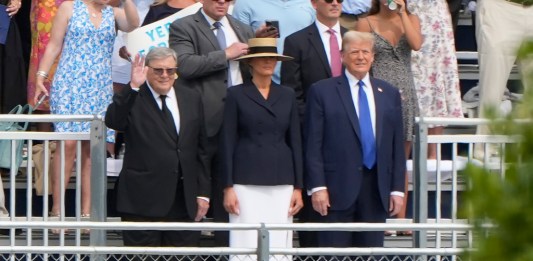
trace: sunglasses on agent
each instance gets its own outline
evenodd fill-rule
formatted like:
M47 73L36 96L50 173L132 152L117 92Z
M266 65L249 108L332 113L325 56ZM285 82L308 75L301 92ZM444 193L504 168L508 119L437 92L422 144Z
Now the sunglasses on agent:
M338 1L336 2L340 4L345 0L324 0L325 2L329 4L333 3L333 1Z

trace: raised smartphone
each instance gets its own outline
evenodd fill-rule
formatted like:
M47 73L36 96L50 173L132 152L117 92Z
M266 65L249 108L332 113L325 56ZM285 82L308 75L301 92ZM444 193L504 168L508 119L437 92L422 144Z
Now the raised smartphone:
M280 34L279 21L277 20L265 20L266 25L268 29L268 31L277 30L278 34L277 38L278 36L278 39Z

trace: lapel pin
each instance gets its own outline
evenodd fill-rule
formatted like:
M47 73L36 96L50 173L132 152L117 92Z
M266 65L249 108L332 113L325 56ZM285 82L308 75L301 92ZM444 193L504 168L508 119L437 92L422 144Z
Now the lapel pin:
M383 90L379 87L377 88L379 92L383 92Z

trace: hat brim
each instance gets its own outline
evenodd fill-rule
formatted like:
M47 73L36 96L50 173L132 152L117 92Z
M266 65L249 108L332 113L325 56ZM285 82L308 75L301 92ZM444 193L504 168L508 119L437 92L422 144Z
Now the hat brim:
M252 58L263 57L271 57L275 58L279 61L286 61L293 60L293 57L287 56L282 55L273 53L253 53L255 54L251 54L245 55L235 59L233 60L238 61Z

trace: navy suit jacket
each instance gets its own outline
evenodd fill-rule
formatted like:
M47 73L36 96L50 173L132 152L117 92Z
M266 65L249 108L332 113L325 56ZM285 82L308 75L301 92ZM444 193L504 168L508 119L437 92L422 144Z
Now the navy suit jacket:
M228 89L221 134L221 140L219 145L224 187L232 186L233 184L256 185L292 185L296 188L303 188L303 165L300 126L294 92L289 88L272 83L268 99L264 99L253 83L249 82Z
M284 55L290 56L295 59L283 62L281 68L281 84L293 88L296 94L299 112L301 117L304 115L306 95L309 88L312 84L320 80L332 77L331 67L328 61L326 52L330 51L325 49L316 23L313 23L305 28L292 34L285 39L284 46ZM348 30L341 26L341 36Z
M306 187L310 189L323 186L328 188L331 210L346 210L355 203L360 190L363 167L362 156L362 146L360 140L360 127L352 99L350 88L345 74L340 76L323 80L312 85L309 91L307 102L305 124L305 144ZM381 199L383 208L388 211L390 195L391 191L404 191L405 163L401 100L399 91L387 82L374 78L370 78L375 100L377 159L376 165L377 169L379 192Z

